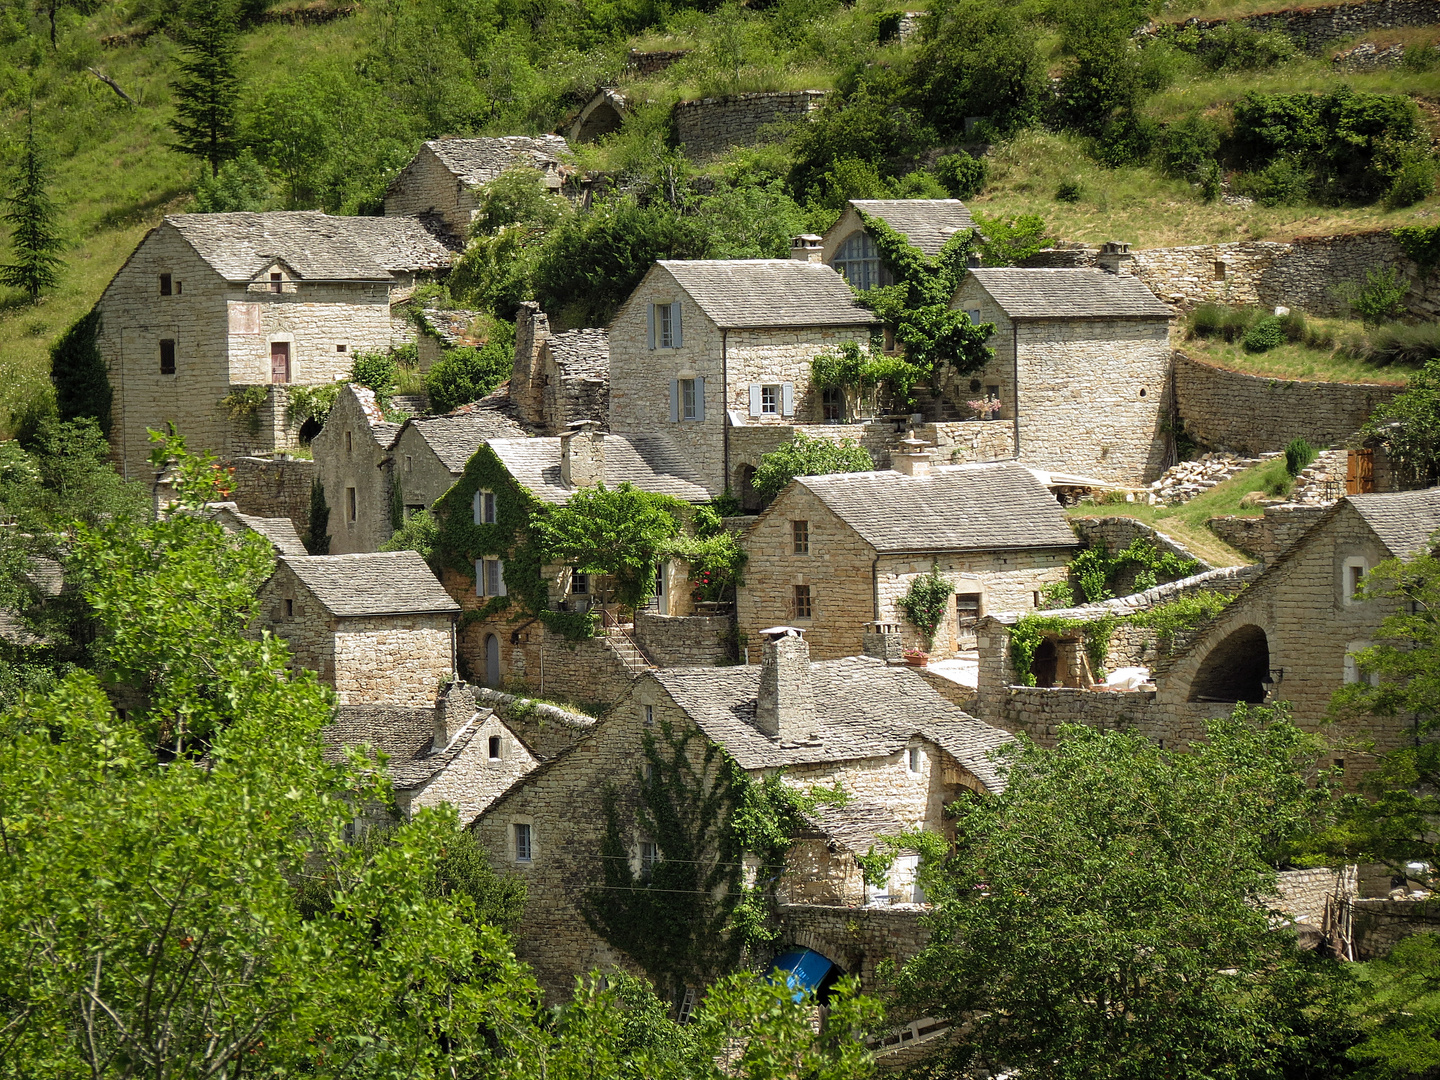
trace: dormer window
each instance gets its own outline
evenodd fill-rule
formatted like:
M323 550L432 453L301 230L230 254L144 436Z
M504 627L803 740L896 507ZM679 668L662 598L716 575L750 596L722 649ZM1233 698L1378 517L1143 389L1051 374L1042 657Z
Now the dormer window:
M880 260L878 250L872 238L863 231L856 231L841 244L831 264L833 268L844 276L849 284L859 290L865 291L893 283L892 275L884 268Z
M270 288L273 293L282 293L283 277L280 272L270 272Z

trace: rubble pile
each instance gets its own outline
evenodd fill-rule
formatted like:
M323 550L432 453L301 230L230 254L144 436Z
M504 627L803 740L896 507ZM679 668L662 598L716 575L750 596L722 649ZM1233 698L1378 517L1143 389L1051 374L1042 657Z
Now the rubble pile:
M1314 462L1299 474L1288 500L1292 504L1326 506L1338 500L1346 494L1347 452L1342 449L1321 451Z
M1266 457L1276 456L1269 454L1255 459L1224 452L1210 452L1195 460L1182 462L1170 468L1156 481L1148 486L1150 504L1171 506L1182 504L1212 487L1257 464Z

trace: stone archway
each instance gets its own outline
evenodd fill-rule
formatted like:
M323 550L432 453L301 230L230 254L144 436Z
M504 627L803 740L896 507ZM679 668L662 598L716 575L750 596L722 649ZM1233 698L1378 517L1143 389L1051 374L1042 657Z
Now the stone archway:
M603 90L587 103L570 129L569 138L570 143L584 143L593 142L621 128L626 104L623 96L611 90Z
M1270 651L1268 637L1261 626L1250 624L1231 631L1205 655L1191 683L1188 700L1192 702L1250 703L1259 704L1265 700L1270 670Z

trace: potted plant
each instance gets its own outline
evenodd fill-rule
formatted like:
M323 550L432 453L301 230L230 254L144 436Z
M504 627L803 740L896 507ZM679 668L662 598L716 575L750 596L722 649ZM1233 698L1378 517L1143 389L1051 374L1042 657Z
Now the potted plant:
M918 648L907 649L902 654L907 665L915 667L922 667L927 665L928 661L928 654L925 650Z

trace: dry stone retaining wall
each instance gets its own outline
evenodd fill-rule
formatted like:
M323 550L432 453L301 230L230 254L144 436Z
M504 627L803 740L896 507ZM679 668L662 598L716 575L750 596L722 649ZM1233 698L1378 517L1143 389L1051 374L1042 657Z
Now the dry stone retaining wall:
M227 461L226 465L234 470L231 481L233 486L231 497L241 513L263 517L288 517L302 536L308 531L311 487L317 473L315 461L283 458L240 457ZM332 504L332 522L337 511Z
M1315 55L1332 43L1371 30L1440 24L1440 3L1435 0L1371 0L1371 2L1342 3L1331 6L1293 8L1247 16L1234 19L1190 20L1186 25L1193 25L1203 32L1232 21L1262 32L1278 31L1289 37L1304 51Z
M1251 453L1282 450L1293 439L1303 437L1316 446L1342 445L1363 423L1376 406L1404 390L1403 386L1289 381L1241 374L1206 364L1177 351L1174 356L1175 401L1185 430L1201 444Z
M1359 899L1351 903L1354 960L1366 960L1385 955L1402 939L1416 933L1440 933L1440 902L1433 900L1419 900Z
M805 90L763 93L751 93L677 103L673 114L677 139L687 155L697 161L719 156L732 147L753 145L761 141L764 127L781 122L805 119L823 103L826 91Z
M1209 529L1228 544L1264 563L1272 562L1293 545L1325 513L1326 506L1286 506L1266 507L1262 516L1227 516L1211 518L1207 523Z
M649 659L660 667L713 666L729 659L727 640L733 632L733 618L729 616L668 616L642 610L635 613L635 638Z
M1127 547L1135 540L1142 538L1150 540L1160 552L1173 554L1181 558L1192 560L1197 564L1194 574L1214 569L1182 544L1134 518L1122 516L1073 518L1070 523L1079 538L1089 546L1103 544L1107 552L1113 555ZM1133 591L1135 570L1126 570L1119 578L1113 590L1118 595L1126 595Z

